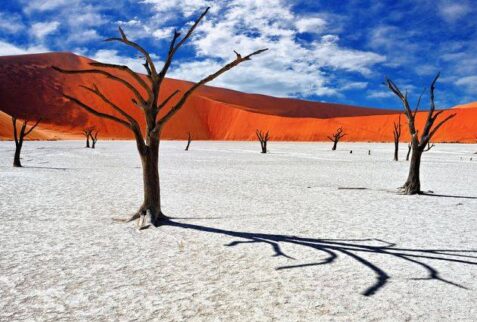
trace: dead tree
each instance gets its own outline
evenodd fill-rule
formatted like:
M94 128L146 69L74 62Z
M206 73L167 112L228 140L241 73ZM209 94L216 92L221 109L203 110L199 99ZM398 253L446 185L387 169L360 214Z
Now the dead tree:
M408 100L407 91L404 95L397 86L390 79L386 78L385 82L387 86L401 101L403 105L405 114L408 121L408 126L411 138L411 145L412 153L408 177L402 188L403 193L409 195L422 193L420 185L420 166L422 153L427 145L438 130L449 120L453 118L456 114L450 114L435 125L436 120L445 110L435 111L435 101L434 96L435 86L440 74L438 73L430 85L430 108L427 114L426 122L422 131L417 131L415 124L415 120L421 101L422 93L418 100L414 111L412 111Z
M15 167L22 167L21 162L21 151L25 137L29 135L38 125L40 123L41 119L38 120L30 129L26 130L26 129L28 125L28 120L24 120L19 132L18 134L17 127L17 119L16 117L12 117L13 128L15 145L15 149L13 165Z
M393 124L394 130L393 128L394 140L394 161L398 161L399 159L398 153L399 151L399 145L401 134L401 116L400 114L398 120L397 124L395 121Z
M338 128L334 134L330 136L327 138L333 142L333 146L332 149L333 151L336 150L338 142L342 139L341 138L345 136L346 135L343 131L343 128L342 127Z
M93 127L89 127L84 129L83 130L83 134L85 135L86 139L86 148L90 148L90 139L91 135L95 128Z
M99 130L95 130L97 131L92 131L90 135L92 143L92 144L91 148L94 149L98 139Z
M192 133L188 132L188 141L186 146L185 151L188 151L190 146L191 140L191 134Z
M409 159L411 152L411 148L412 148L410 143L408 143L408 151L406 157L406 161L409 161Z
M264 133L260 130L257 129L256 132L257 138L259 139L261 147L261 153L267 153L267 145L269 138L269 131L268 131L265 133Z
M143 77L126 66L96 62L90 63L91 68L80 70L67 70L54 66L54 70L67 74L92 74L104 76L111 81L119 83L126 87L133 95L131 102L134 107L142 110L145 120L145 132L141 129L139 122L128 113L125 108L119 106L94 84L82 87L100 99L118 114L115 115L99 111L87 103L67 94L62 95L67 99L92 114L118 123L131 131L134 136L141 160L143 172L144 198L143 203L132 217L125 221L139 220L139 227L144 228L148 226L144 220L150 221L152 225L157 226L163 220L168 219L161 210L160 187L158 165L159 146L162 130L167 122L182 108L192 94L200 87L212 81L224 73L244 62L251 60L251 57L262 53L268 49L262 49L244 56L235 52L236 57L213 73L193 84L180 95L178 89L160 101L160 95L165 78L176 53L190 37L209 9L208 7L190 27L182 38L180 32L174 31L162 68L158 70L149 52L142 46L128 38L122 28L119 28L120 37L105 39L109 42L119 42L138 51L145 60L144 65L147 75ZM114 75L110 70L120 71ZM129 76L125 78L120 75Z

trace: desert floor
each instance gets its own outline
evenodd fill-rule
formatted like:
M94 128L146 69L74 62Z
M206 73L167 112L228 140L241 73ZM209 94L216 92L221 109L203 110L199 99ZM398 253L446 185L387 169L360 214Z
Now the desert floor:
M434 195L408 196L398 195L395 190L407 178L408 162L392 162L393 144L340 143L337 151L331 152L329 143L287 143L269 142L270 154L260 154L258 142L192 142L190 151L184 152L185 142L169 141L161 143L161 169L163 211L175 219L160 228L137 231L135 225L113 222L112 217L125 217L139 208L142 197L142 174L134 143L129 141L98 142L97 149L84 149L82 140L54 142L26 142L22 154L24 168L12 168L13 142L0 142L0 320L200 320L281 321L310 320L474 320L477 316L477 157L477 145L438 144L423 156L421 187ZM405 157L407 145L402 144L401 158Z

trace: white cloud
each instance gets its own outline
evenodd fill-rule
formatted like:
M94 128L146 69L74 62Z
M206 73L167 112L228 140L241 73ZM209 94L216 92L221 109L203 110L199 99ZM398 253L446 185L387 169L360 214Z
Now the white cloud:
M457 80L455 83L456 85L464 87L465 90L470 93L477 93L477 76L468 76Z
M71 0L28 0L30 1L26 1L26 6L25 4L24 11L27 13L31 13L35 11L47 11L54 10L60 7L65 6L69 4L74 5Z
M440 16L447 22L452 23L466 16L470 12L471 8L469 4L463 1L443 1L438 7L438 11Z
M102 37L98 34L96 30L92 29L88 29L86 30L81 30L77 32L74 32L69 35L67 39L67 42L76 43L86 43L88 42L102 39Z
M305 18L301 18L296 21L296 27L298 32L303 33L307 32L310 33L321 33L324 29L327 24L325 20L321 18L317 17L303 17Z
M199 27L189 43L195 50L199 62L184 62L174 65L170 75L179 78L195 81L211 73L233 58L233 49L245 55L261 48L269 48L269 51L238 67L217 79L212 85L229 87L243 91L282 96L337 95L338 91L331 84L334 77L331 72L326 73L322 70L353 72L367 76L371 74L371 67L385 61L385 57L375 53L345 48L339 45L339 36L332 34L327 34L308 43L303 43L297 40L297 34L302 32L325 33L328 25L324 18L313 16L297 16L284 0L217 0L211 11ZM156 10L163 11L167 9L175 11L177 16L190 17L192 11L196 10L193 16L195 18L209 1L187 1L178 6L178 1L170 0L166 1L146 0L147 3L154 3ZM161 31L160 36L166 34Z
M90 58L100 62L116 64L121 65L125 65L129 67L136 72L145 73L145 70L143 64L145 60L137 58L132 58L120 55L117 50L99 50L93 54ZM156 66L160 66L160 62L155 62ZM153 55L152 54L153 59L158 58Z
M380 99L389 98L394 96L390 91L378 90L372 90L367 92L368 93L367 97L369 98Z
M350 90L363 89L367 88L368 84L368 82L347 82L349 83L345 83L339 87L341 91L342 90Z
M31 34L38 39L42 39L48 35L56 31L59 27L60 23L56 21L53 21L49 22L40 22L32 24L30 31Z
M25 27L21 20L19 16L0 12L0 31L1 31L12 34L17 33L24 29Z
M0 40L0 56L17 55L29 54L38 53L48 52L49 51L46 47L40 46L19 47L10 43Z

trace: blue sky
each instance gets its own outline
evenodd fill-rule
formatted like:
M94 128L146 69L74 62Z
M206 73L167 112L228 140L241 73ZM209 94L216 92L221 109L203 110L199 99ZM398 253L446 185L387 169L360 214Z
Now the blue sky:
M226 62L234 58L233 49L243 54L265 47L271 48L268 52L238 67L214 82L212 85L276 96L389 108L400 107L399 103L381 83L386 75L416 98L438 70L443 76L438 84L437 101L440 108L477 100L477 0L420 0L380 1L364 0L334 1L312 0L182 0L101 0L0 0L0 55L6 55L55 51L70 51L102 61L128 64L140 72L142 62L135 53L118 44L104 43L102 39L117 35L117 26L121 25L129 36L149 49L157 63L161 63L174 27L182 30L208 5L212 9L193 37L178 55L168 76L195 81L211 73Z

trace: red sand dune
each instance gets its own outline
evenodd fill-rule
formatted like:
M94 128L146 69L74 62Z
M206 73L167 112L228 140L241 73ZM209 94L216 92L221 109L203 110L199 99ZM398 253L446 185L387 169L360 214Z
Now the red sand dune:
M392 124L400 111L394 111L335 104L314 102L241 93L236 91L212 87L204 87L191 97L186 105L166 126L162 134L163 139L185 139L189 130L194 139L227 140L255 140L255 129L270 130L272 140L308 141L313 140L327 140L326 136L335 131L337 127L342 126L347 134L344 139L351 141L392 141ZM50 53L44 54L0 57L0 109L9 114L22 118L36 119L40 117L44 120L38 131L42 133L48 138L68 139L81 137L81 129L94 125L101 131L100 138L132 138L130 132L119 124L89 114L62 97L62 93L67 93L87 102L99 110L117 115L101 101L79 86L96 84L116 103L143 123L141 111L131 104L131 93L120 84L96 75L64 75L53 70L50 66L54 65L68 69L81 69L90 68L89 59L69 53ZM444 116L451 112L458 114L435 136L435 141L460 142L475 142L477 131L477 106L464 109L455 109L445 112ZM161 97L166 97L176 89L185 90L190 86L189 82L171 79L167 79L163 86ZM1 130L0 138L10 138L8 131ZM422 126L425 115L421 113L418 117L418 125ZM4 116L0 116L0 123L4 128ZM403 134L403 140L408 140L408 136ZM125 78L130 79L128 75L120 75Z

